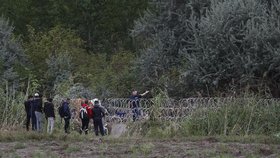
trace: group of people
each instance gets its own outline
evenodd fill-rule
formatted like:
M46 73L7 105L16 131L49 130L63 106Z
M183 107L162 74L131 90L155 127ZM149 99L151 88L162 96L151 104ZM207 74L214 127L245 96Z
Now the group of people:
M47 128L47 132L50 133L54 132L53 131L55 115L54 108L54 104L51 102L54 101L50 98L47 99L43 107L43 101L42 96L41 96L37 93L35 93L33 97L31 94L25 102L24 102L26 114L26 126L27 132L29 129L30 123L31 121L32 126L32 130L35 131L42 132L43 130L43 123L42 125L43 119L43 113L45 113L45 116L48 122Z
M26 113L27 118L26 119L26 128L28 132L31 121L32 129L34 131L42 132L43 130L42 124L43 120L43 112L47 121L47 133L53 133L55 118L55 110L52 98L47 98L43 104L42 96L35 92L34 96L28 96L28 99L24 102ZM88 134L88 130L90 120L92 119L94 127L95 135L98 136L100 131L100 133L103 137L105 135L104 126L102 121L106 114L109 112L103 107L98 99L94 99L92 100L86 100L81 103L81 107L79 111L79 117L81 120L82 125L79 131L81 135L83 133ZM65 123L64 128L65 133L70 133L70 121L71 117L70 104L70 100L68 97L65 101L64 99L58 109L58 112L61 118L63 118ZM133 121L136 121L141 114L140 109L139 101L141 97L145 96L149 91L139 95L137 91L133 91L129 101L130 106L132 110L133 116Z
M51 134L53 133L55 118L55 110L52 98L47 98L43 104L43 98L36 92L33 97L31 94L25 102L24 102L26 114L26 130L29 131L31 122L33 132L34 131L43 132L43 112L47 121L47 133ZM108 111L100 105L100 101L97 99L95 99L90 101L86 100L81 104L81 108L79 112L80 117L82 124L80 131L81 135L84 131L88 135L88 128L90 119L93 119L95 133L98 137L100 131L101 135L104 136L104 128L103 124L102 119ZM60 117L64 119L64 129L65 133L70 134L70 121L71 117L70 104L70 99L68 98L62 101L61 105L59 106L58 111Z
M82 103L81 108L79 112L79 118L81 119L82 125L79 132L80 132L81 135L84 131L85 134L88 134L88 129L90 120L93 119L93 123L94 127L95 135L98 136L100 130L101 135L103 136L105 135L103 122L102 120L104 116L105 118L105 114L108 114L107 110L102 106L101 107L100 102L98 99L94 99L90 101L87 100L86 100ZM91 101L91 104L94 106L90 106L90 103Z

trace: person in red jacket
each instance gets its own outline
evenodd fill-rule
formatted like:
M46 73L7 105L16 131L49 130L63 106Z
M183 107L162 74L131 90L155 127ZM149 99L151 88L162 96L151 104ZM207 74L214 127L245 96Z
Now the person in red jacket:
M82 122L82 128L80 129L80 133L81 135L84 130L85 134L89 134L88 133L89 120L93 117L91 116L93 115L91 107L89 105L88 99L87 101L86 99L84 103L83 102L81 106L82 106L80 110L80 118Z

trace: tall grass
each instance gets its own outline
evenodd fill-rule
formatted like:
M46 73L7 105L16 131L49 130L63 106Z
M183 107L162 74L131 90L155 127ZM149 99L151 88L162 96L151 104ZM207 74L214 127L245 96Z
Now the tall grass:
M6 87L6 90L0 88L0 129L6 128L14 128L24 123L26 118L24 104L23 105L25 95L23 93L19 93L14 90L9 88L10 87Z
M230 101L217 103L218 104L216 109L200 109L194 112L191 116L187 118L181 123L182 127L181 131L182 131L184 135L272 135L278 133L280 130L280 107L279 103L275 100L271 100L261 99L257 97L251 97L249 98L239 98L231 99Z
M225 136L251 136L260 135L275 136L278 140L280 131L280 101L276 99L263 99L257 96L247 95L235 98L218 99L214 106L209 107L205 106L196 108L193 112L182 120L176 120L168 121L160 119L161 112L161 108L165 106L167 100L170 99L163 91L153 99L153 104L154 103L150 109L150 120L145 122L140 125L139 124L132 126L134 132L138 126L142 129L141 136L161 138L172 137L204 136L218 136L216 135Z

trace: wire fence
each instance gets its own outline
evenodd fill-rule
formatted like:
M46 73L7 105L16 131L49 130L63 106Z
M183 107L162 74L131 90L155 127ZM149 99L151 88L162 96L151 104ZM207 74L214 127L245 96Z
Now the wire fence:
M195 111L200 110L217 110L221 107L226 105L239 106L237 105L244 106L253 101L258 106L265 106L270 107L268 106L277 104L280 105L280 99L267 99L245 98L229 98L186 98L177 100L175 99L167 99L162 101L161 104L157 110L158 110L160 114L159 116L161 120L181 120L187 117L192 115ZM103 100L102 105L106 107L111 117L116 118L112 116L117 116L123 120L127 121L132 119L132 109L129 103L129 99L125 98L108 98ZM139 109L141 113L141 118L148 118L153 111L154 101L151 99L142 99L139 101L140 105Z

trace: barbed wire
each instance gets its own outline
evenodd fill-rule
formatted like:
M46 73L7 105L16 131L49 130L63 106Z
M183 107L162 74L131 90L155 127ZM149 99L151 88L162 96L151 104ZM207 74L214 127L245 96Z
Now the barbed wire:
M258 106L269 106L273 104L277 104L280 105L280 99L275 98L271 99L267 99L245 98L237 98L229 97L227 98L186 98L177 100L175 99L167 99L163 100L159 106L158 110L160 114L159 119L164 120L181 120L192 115L195 111L200 110L217 110L221 107L227 105L233 105L237 106L238 105L243 106L249 103L254 104ZM110 116L116 118L116 114L122 114L121 119L128 121L128 120L132 120L132 110L129 103L129 99L125 98L108 98L103 100L102 105L108 109ZM151 107L155 105L153 99L142 99L138 101L140 106L139 109L141 112L141 116L146 118L153 112ZM119 117L118 121L121 118Z

